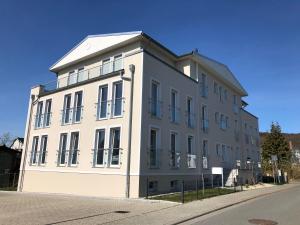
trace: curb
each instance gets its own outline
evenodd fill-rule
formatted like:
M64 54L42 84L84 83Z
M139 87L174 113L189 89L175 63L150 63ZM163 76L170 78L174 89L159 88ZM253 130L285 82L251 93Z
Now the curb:
M261 194L256 196L245 199L234 203L217 208L200 214L198 214L194 216L180 220L170 224L171 225L178 225L182 223L187 222L194 219L219 211L236 205L250 201L254 199L266 196L273 194L277 192L282 192L294 187L295 186L291 186L284 189L272 191L268 193Z

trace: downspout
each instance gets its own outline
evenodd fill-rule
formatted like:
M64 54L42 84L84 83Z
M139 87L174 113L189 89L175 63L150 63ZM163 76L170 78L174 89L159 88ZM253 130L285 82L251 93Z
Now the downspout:
M18 191L22 192L23 188L24 177L25 173L25 169L27 157L28 145L30 134L31 123L32 117L33 105L38 101L39 97L35 100L35 95L31 95L31 99L30 110L28 123L27 128L26 140L26 144L25 146L23 159L22 168L19 180L20 182L19 186Z
M131 64L129 65L129 69L131 73L131 78L128 78L122 77L122 79L131 80L130 87L130 99L129 114L128 133L128 140L127 155L127 159L126 178L126 191L125 189L126 198L129 198L130 196L130 173L131 155L131 150L132 132L132 117L133 105L134 81L135 65Z

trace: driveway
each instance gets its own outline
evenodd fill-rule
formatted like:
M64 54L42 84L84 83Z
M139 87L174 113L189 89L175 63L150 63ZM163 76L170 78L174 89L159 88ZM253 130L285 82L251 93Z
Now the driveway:
M104 224L108 222L116 222L121 219L128 218L164 209L178 205L175 203L141 200L109 199L86 197L82 197L66 195L45 194L29 193L5 192L0 192L0 224L6 225L15 224L24 224L28 225L39 224Z

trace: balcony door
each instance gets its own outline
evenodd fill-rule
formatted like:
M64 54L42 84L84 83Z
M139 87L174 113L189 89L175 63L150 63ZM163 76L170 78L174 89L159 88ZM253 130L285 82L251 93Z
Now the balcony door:
M95 149L94 154L94 166L102 166L104 163L104 153L105 135L105 131L104 129L100 129L96 131Z
M120 129L119 127L117 128L111 128L110 135L110 157L111 155L110 165L115 166L119 165L120 161Z
M65 95L64 98L64 102L63 117L63 123L69 123L71 118L70 117L71 107L70 109L71 105L71 94L67 94L69 95Z
M81 118L82 110L82 95L83 95L82 91L80 91L75 93L74 106L74 122L80 122Z

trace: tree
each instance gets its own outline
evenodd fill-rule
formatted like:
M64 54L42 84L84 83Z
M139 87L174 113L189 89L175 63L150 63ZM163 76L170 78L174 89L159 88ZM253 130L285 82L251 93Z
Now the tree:
M278 169L285 171L290 171L291 165L291 152L289 148L289 145L283 134L281 132L281 128L279 124L277 123L272 123L270 133L267 134L264 141L262 145L262 153L263 167L265 172L269 172L272 171L272 165L270 164L271 156L272 155L276 155L278 160L277 163Z
M4 145L9 146L13 140L12 135L8 132L4 133L0 136L0 145Z

